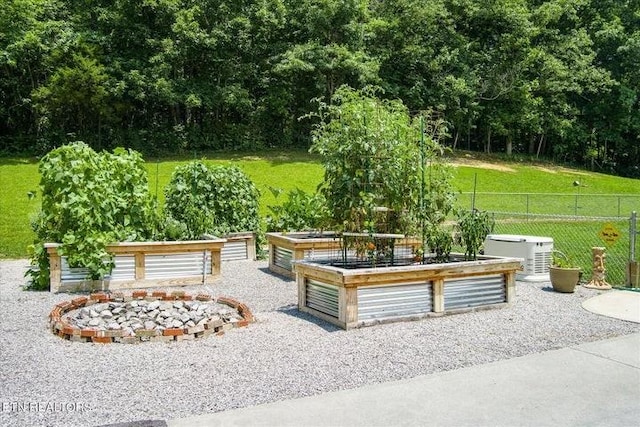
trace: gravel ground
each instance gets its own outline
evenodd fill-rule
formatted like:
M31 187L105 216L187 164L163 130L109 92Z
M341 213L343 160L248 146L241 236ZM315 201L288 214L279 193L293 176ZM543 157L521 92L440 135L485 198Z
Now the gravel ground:
M248 327L231 330L223 336L178 343L143 343L138 345L74 343L60 339L49 331L47 317L55 303L72 299L70 295L22 291L27 261L0 261L0 426L91 426L140 420L171 419L225 410L406 378L501 360L640 331L640 325L596 315L581 308L581 302L600 292L579 287L573 295L552 292L549 284L517 283L516 302L507 308L466 313L411 322L401 322L345 331L298 312L295 307L297 300L294 282L269 273L266 262L231 262L223 265L223 278L210 286L214 295L226 295L248 304L258 321ZM199 289L187 287L187 292L196 293Z

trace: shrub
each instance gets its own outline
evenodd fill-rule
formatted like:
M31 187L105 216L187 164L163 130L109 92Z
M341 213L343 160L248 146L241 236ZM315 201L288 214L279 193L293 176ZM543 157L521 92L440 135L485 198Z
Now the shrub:
M174 170L171 180L165 189L165 214L174 231L183 233L179 236L166 236L181 239L199 239L204 233L222 236L233 232L248 231L260 233L259 200L259 192L253 183L242 170L235 166L207 165L200 161L193 161Z
M271 212L265 219L266 227L267 231L290 231L321 230L329 225L329 215L324 197L320 193L308 194L300 189L295 189L287 193L287 198L281 205L267 206ZM277 200L283 190L274 188L269 189Z
M49 281L49 269L47 255L43 245L46 242L58 242L62 244L58 251L66 257L71 267L87 267L91 279L98 279L109 273L113 267L113 259L106 251L106 245L113 242L145 240L153 237L157 231L156 200L150 195L146 171L142 157L135 151L118 148L111 153L105 152L97 153L82 142L75 142L53 150L40 160L39 169L41 176L40 187L42 194L41 210L32 222L36 237L32 250L33 263L39 267L26 272L32 279L30 287L34 289L47 289Z

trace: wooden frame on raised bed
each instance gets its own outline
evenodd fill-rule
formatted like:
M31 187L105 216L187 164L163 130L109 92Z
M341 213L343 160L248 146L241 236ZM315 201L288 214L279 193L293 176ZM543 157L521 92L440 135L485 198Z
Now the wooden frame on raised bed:
M115 243L107 246L107 251L115 256L115 267L111 274L103 280L92 280L86 278L87 273L85 269L68 267L65 258L58 253L59 243L46 243L45 247L48 253L50 270L50 292L81 291L103 289L116 290L114 289L161 287L166 286L181 286L202 283L216 279L220 276L221 251L227 239L213 239L193 241L130 242Z
M314 259L329 258L332 254L336 255L341 248L341 242L337 233L333 232L316 233L314 232L291 232L287 233L279 232L266 233L269 251L269 270L275 273L291 278L295 278L295 273L293 269L294 262L306 259ZM415 252L415 250L421 248L421 244L419 240L411 237L398 240L397 246L399 255L404 256Z

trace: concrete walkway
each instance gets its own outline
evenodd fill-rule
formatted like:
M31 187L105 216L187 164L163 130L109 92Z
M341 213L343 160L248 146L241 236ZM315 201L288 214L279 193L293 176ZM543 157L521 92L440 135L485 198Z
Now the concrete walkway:
M640 323L640 292L616 290L612 290L586 300L582 305L583 308L594 313L605 316L633 322Z
M405 380L372 385L365 387L200 416L168 421L169 427L226 426L425 426L640 426L640 333L630 335L463 369Z
M351 426L576 426L640 427L640 333L629 335L452 371L308 397L181 419L166 421L169 427L226 426ZM599 314L640 323L640 293L625 291L611 291L590 299L583 304L584 308Z

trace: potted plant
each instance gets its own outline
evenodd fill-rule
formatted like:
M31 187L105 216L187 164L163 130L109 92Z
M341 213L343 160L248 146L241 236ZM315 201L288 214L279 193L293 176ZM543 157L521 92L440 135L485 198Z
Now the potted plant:
M549 269L551 285L556 292L569 293L574 292L575 288L579 281L581 276L581 268L573 265L567 255L559 251L554 251L552 254L552 264Z

